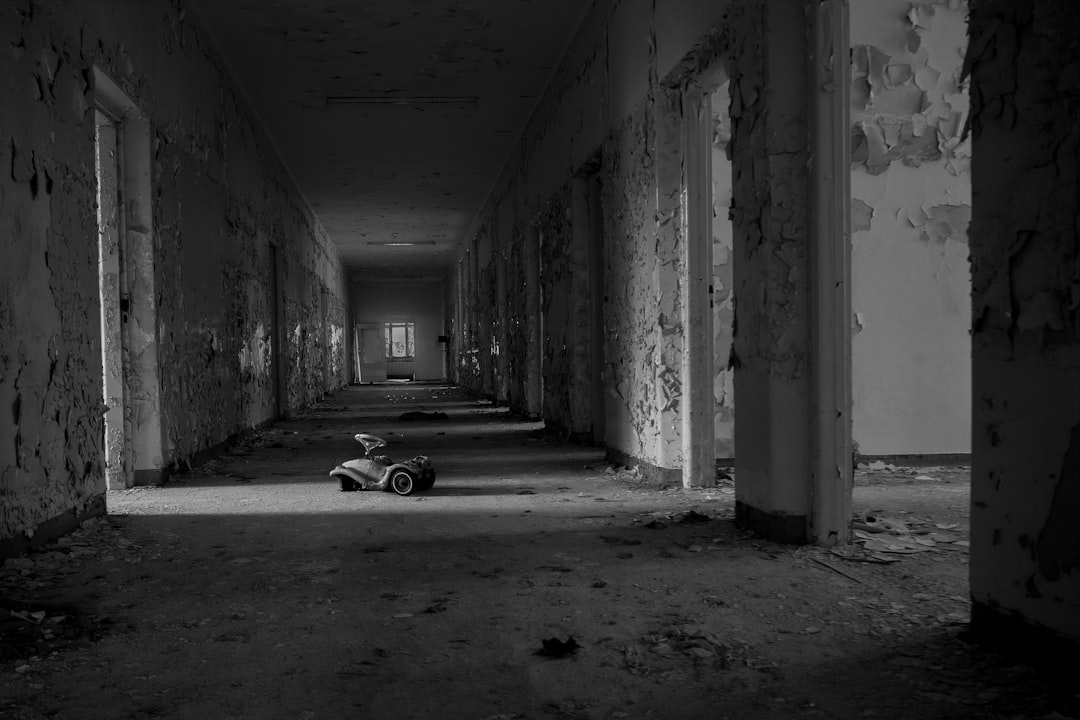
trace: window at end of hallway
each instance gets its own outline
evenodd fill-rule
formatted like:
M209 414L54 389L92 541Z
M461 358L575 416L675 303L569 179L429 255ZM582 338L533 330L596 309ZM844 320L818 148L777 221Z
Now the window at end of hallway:
M410 322L406 323L384 323L386 360L413 360L415 355L414 324Z

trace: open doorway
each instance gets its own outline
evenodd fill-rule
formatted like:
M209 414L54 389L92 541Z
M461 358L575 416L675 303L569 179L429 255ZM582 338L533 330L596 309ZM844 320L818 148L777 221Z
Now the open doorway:
M95 68L95 146L99 239L99 293L101 312L104 414L104 440L107 488L114 489L161 482L164 471L164 439L161 412L151 197L151 154L149 122L129 97L106 75Z
M683 332L681 382L683 486L712 485L719 466L731 466L734 461L734 435L733 370L730 361L734 330L733 263L733 231L730 213L732 190L732 170L728 149L731 134L729 84L723 58L717 57L688 80L671 89L679 95L679 102L670 104L679 111L682 165L680 202L681 232L681 317Z
M711 290L713 333L714 452L717 466L731 468L734 463L734 369L730 364L734 326L733 228L730 215L732 196L732 166L728 148L731 137L729 80L725 79L710 95L711 134L710 151L711 159L712 237L712 285Z
M127 438L122 329L122 315L129 300L120 288L124 287L121 241L124 234L120 192L122 174L118 130L120 124L117 118L98 108L95 112L95 159L97 179L97 203L100 322L103 377L105 474L108 489L128 488L131 465L130 448Z
M387 380L387 371L382 326L375 323L361 323L356 325L356 331L358 339L358 353L360 361L359 376L359 383L383 382Z

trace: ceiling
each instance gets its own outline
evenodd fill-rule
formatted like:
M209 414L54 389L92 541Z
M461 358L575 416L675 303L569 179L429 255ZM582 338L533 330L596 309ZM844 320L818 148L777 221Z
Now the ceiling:
M339 248L343 262L352 271L374 269L389 274L439 274L456 259L465 232L484 201L590 3L579 0L343 0L191 0L309 203Z

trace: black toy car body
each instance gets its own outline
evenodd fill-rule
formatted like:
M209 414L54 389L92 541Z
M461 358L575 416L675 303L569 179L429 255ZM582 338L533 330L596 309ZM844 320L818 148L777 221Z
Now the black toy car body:
M418 455L407 461L396 463L387 455L372 455L373 451L387 445L383 439L366 433L355 434L355 439L365 447L365 457L347 461L335 467L329 474L339 480L341 491L372 490L391 490L400 495L407 496L415 492L429 490L435 482L435 471L430 461L426 456Z

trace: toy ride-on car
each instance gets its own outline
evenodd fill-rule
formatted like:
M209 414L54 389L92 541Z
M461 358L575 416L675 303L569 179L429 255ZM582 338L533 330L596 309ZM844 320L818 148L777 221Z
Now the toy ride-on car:
M386 446L387 442L377 436L361 433L353 437L365 447L365 457L346 461L334 468L329 474L339 480L341 491L372 490L392 490L399 495L407 496L415 492L429 490L435 482L435 471L430 461L426 456L418 455L410 460L395 464L387 455L372 455L373 450Z

